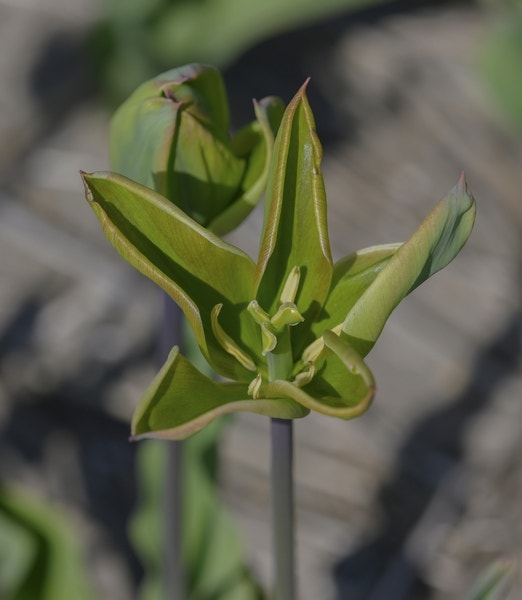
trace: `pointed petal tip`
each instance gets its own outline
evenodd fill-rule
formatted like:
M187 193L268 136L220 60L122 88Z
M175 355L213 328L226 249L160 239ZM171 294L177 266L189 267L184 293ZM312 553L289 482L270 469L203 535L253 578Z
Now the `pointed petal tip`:
M471 197L472 201L473 200L473 196L469 188L466 177L464 170L463 172L462 170L456 188L459 193L462 193L467 195Z
M84 171L80 170L80 177L81 177L84 188L84 190L85 196L88 202L92 203L94 199L93 194L90 188L88 179L91 174L88 173Z
M466 198L467 202L467 208L475 212L476 210L476 204L474 196L468 184L464 171L462 171L458 182L454 189L456 195L462 197Z
M129 435L128 440L129 443L134 443L149 439L155 439L157 436L153 433L155 432L148 432L139 434L134 432Z
M298 90L293 99L290 103L290 105L294 102L298 102L303 99L306 95L306 92L309 84L311 80L311 77L307 77L304 82Z
M468 189L466 177L464 171L461 171L460 177L457 185L460 190L465 191Z
M84 186L87 186L87 182L92 173L87 172L83 170L79 170L79 174Z
M300 89L299 88L299 93L300 95L304 95L305 94L309 84L311 80L311 78L309 75L305 80Z

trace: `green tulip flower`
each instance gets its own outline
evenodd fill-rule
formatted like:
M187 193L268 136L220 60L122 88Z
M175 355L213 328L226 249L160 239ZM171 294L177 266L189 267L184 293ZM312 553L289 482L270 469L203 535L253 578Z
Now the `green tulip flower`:
M375 392L375 380L363 359L374 345L392 311L406 295L452 260L468 238L474 222L475 205L464 179L439 203L406 243L371 247L349 255L334 264L330 253L325 192L320 167L322 153L304 85L287 107L276 138L268 178L264 226L257 263L238 248L223 241L162 196L122 176L110 173L83 174L88 199L110 241L129 262L163 288L179 304L192 328L203 355L216 372L230 381L213 381L201 373L174 348L137 407L132 423L133 438L182 439L197 431L220 414L249 411L271 417L292 419L306 416L310 410L347 419L363 414L370 404Z
M242 128L232 139L229 135L230 119L226 91L219 71L210 66L191 64L168 71L141 85L119 108L112 119L110 137L110 162L113 170L157 191L177 205L200 224L220 235L230 231L243 221L259 200L265 188L274 137L284 109L282 101L269 96L254 105L257 120Z

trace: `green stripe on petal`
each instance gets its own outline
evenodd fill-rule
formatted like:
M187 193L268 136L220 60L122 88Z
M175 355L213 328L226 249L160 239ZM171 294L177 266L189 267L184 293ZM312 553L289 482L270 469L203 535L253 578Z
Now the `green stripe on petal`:
M183 439L198 431L218 416L240 411L247 411L270 417L294 419L305 416L310 412L289 398L271 399L251 399L248 395L248 385L237 383L218 383L205 376L180 354L176 346L171 352L166 362L139 403L132 419L132 439L153 438L175 440Z
M391 313L404 297L429 277L447 265L458 253L470 235L474 223L476 207L463 176L458 184L435 207L409 240L402 245L384 267L348 313L343 323L342 329L362 356L366 355L374 345Z
M327 228L325 191L320 166L322 151L315 130L314 118L305 94L306 83L296 95L286 110L276 138L267 188L267 208L258 264L256 274L256 300L271 316L278 310L280 297L290 291L284 288L290 276L290 288L295 278L295 267L300 268L300 279L295 302L298 310L309 324L320 309L328 293L332 272L332 262ZM306 336L308 326L305 322L291 334L297 350Z
M88 200L101 223L106 236L126 260L165 290L180 306L194 331L198 343L208 361L216 371L226 377L241 381L250 381L251 373L221 347L212 330L211 311L216 304L223 304L221 318L229 335L246 349L255 348L260 343L256 324L245 309L251 299L255 265L244 252L222 240L199 225L166 199L152 191L122 176L109 173L82 174L83 175ZM252 355L259 355L253 350Z

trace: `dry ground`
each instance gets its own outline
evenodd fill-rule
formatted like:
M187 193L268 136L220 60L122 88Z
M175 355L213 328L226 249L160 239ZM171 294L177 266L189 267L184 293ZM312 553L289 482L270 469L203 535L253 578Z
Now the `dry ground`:
M455 263L419 290L396 311L370 360L380 387L375 405L365 417L349 423L313 416L296 424L299 580L303 600L345 598L381 600L458 598L481 569L497 558L521 558L522 434L521 295L522 133L513 131L488 97L477 70L477 52L489 23L488 14L471 4L443 4L423 10L370 11L358 19L342 18L272 40L250 51L226 72L237 123L249 119L250 98L275 93L288 100L307 75L312 75L310 95L325 150L324 169L328 194L333 248L337 257L359 247L406 239L434 203L454 185L463 169L478 201L478 217L473 237ZM0 1L0 140L0 478L28 483L69 512L86 542L92 574L102 598L131 599L139 570L125 536L126 519L134 501L134 450L126 441L129 414L153 371L153 349L159 302L156 290L124 265L103 239L83 199L77 170L107 169L107 112L89 96L91 88L82 71L81 40L99 12L88 1L17 2ZM247 415L236 418L222 444L222 495L241 528L250 563L262 582L270 581L270 555L267 421ZM231 238L254 254L261 220L259 210ZM510 599L518 598L522 580L517 578Z

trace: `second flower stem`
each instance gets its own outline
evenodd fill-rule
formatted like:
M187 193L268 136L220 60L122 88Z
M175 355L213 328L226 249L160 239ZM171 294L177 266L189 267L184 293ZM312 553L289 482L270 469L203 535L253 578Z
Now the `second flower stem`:
M167 447L166 468L164 476L163 513L164 517L162 526L163 540L161 551L163 559L163 572L164 596L165 600L186 600L187 596L186 579L182 558L183 520L182 484L183 468L183 441L170 441ZM183 346L183 316L181 310L165 293L163 299L164 305L159 344L159 363L163 363L171 349L174 345Z

